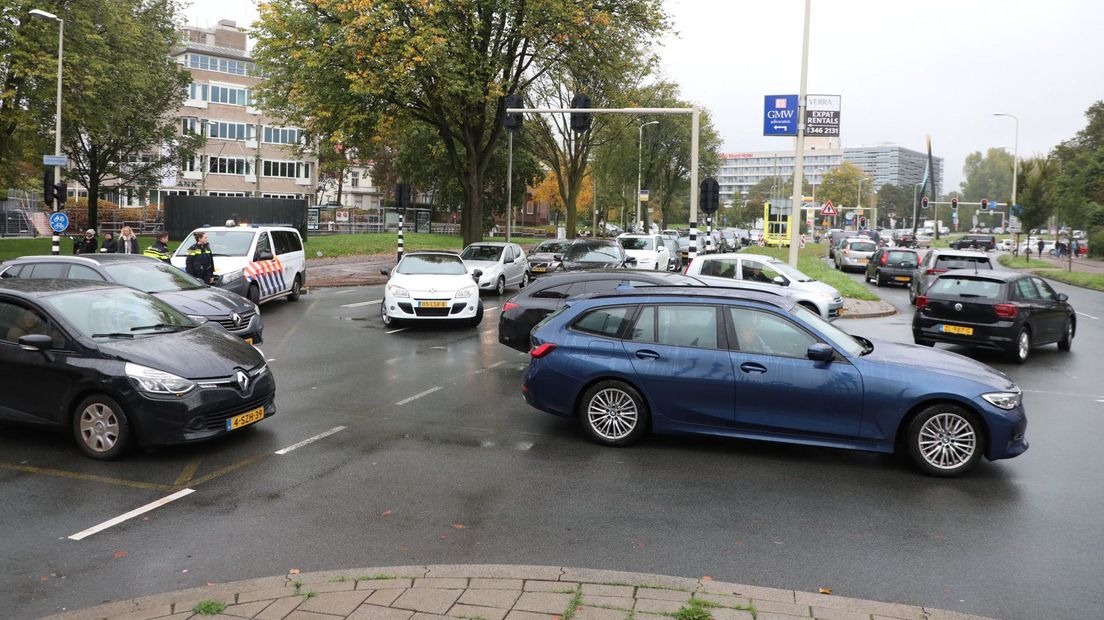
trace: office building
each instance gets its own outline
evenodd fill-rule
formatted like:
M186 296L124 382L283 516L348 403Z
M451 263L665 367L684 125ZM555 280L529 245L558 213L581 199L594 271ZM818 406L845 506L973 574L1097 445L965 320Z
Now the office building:
M927 165L927 154L888 143L869 146L844 148L844 159L862 168L868 175L873 177L873 186L878 189L887 184L910 187L921 182ZM940 196L943 189L943 157L933 157L934 165L934 196Z

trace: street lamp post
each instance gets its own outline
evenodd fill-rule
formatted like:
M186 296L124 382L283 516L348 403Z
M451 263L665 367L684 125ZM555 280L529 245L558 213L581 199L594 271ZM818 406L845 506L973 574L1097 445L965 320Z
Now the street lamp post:
M650 121L639 125L638 130L638 179L636 203L637 204L636 215L636 224L642 225L641 212L642 208L640 199L642 179L642 133L645 126L657 124L660 121Z
M858 217L862 217L861 191L862 184L865 179L864 177L860 177L858 183L857 198L856 207L859 213ZM857 225L857 229L859 228Z
M55 156L61 156L62 105L63 42L64 20L54 14L37 9L29 11L30 16L57 21L59 25L59 36L57 69L55 136ZM60 255L60 238L59 233L55 231L52 238L52 255ZM54 172L55 183L61 182L61 165L54 165ZM60 206L55 199L53 207L54 212L58 211ZM94 200L95 196L89 199Z
M1019 122L1018 117L1012 114L1004 113L994 113L994 116L1012 118L1015 122L1014 149L1014 159L1011 203L1009 209L1011 214L1012 209L1016 205L1018 170L1018 132ZM1018 248L1019 240L1019 234L1017 231L1017 236L1016 243Z

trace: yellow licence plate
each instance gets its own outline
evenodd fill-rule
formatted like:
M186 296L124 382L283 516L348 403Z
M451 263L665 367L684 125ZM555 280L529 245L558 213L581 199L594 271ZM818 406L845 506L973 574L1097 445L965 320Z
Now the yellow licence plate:
M252 345L254 341L253 338L245 338L244 341L247 344Z
M868 263L868 259L862 258L858 259L857 260L858 264L862 265L866 265Z
M543 267L534 267L530 270L533 272L545 272L547 268Z
M426 308L445 308L449 305L447 301L419 301L419 307Z
M968 336L971 336L974 332L973 328L950 325L941 325L939 330L945 333L950 333Z
M911 278L908 276L898 276L894 278L897 281L906 281L904 282L910 281Z
M263 406L250 411L228 419L227 422L227 430L234 430L243 427L261 420L264 416L264 408Z

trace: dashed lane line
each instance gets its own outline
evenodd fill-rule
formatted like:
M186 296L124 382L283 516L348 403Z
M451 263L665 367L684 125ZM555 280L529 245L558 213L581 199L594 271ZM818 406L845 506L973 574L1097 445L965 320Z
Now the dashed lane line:
M442 389L442 386L435 386L431 388L395 403L397 406L401 406L418 399L433 393Z
M1079 311L1077 311L1077 314L1087 317L1094 320L1099 320L1099 318Z
M338 291L334 294L343 294L353 292L357 290L358 289L348 289L346 290Z
M328 430L284 448L275 452L278 455L284 455L292 451L329 436L333 435L346 429L348 427L341 425Z
M70 540L79 541L125 521L150 511L193 493L195 489L185 488L172 494L150 503L72 535L68 537Z
M410 328L404 327L403 328L393 329L395 330L386 331L385 334L393 334L405 331Z
M383 299L377 299L368 301L346 304L339 306L342 308L353 308L372 305L381 303Z

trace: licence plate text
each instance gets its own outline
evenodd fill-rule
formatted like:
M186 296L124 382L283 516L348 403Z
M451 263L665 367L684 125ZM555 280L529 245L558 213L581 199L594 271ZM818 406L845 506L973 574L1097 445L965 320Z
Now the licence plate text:
M264 407L260 407L240 415L232 417L227 420L227 430L234 430L256 422L264 418Z
M534 267L530 270L533 272L545 272L547 268L543 267Z
M968 336L972 335L974 331L972 327L964 327L953 325L949 325L941 324L939 327L939 331L946 333L950 333Z
M419 307L426 308L445 308L448 306L448 302L444 301L419 301Z
M904 282L910 281L911 278L908 276L898 276L894 278L897 281L906 281Z

